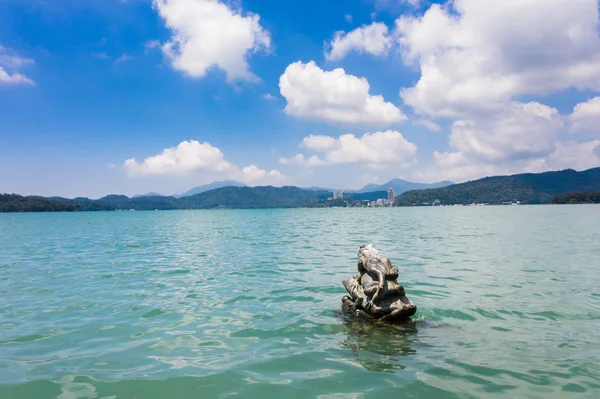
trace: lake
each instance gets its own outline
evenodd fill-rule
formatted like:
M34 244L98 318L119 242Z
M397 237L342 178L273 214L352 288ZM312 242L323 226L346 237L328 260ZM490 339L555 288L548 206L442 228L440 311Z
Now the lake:
M600 398L600 205L558 206L503 206L364 209L312 209L0 214L0 398L302 398ZM418 308L414 323L391 328L349 319L338 313L345 292L341 279L356 273L357 247L370 242L400 267L400 281Z

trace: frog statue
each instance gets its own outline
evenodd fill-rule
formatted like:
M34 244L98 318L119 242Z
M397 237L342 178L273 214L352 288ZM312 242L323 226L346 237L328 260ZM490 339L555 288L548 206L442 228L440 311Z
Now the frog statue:
M391 322L405 321L415 314L417 309L416 305L406 297L404 288L397 282L398 274L398 268L392 264L390 260L382 255L377 249L370 245L361 245L358 251L358 274L343 280L343 284L350 295L342 297L342 310L346 313L367 318Z

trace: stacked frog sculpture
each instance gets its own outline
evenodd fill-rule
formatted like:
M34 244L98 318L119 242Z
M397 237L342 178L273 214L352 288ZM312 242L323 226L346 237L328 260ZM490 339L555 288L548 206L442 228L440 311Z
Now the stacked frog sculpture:
M389 259L385 257L371 245L361 245L358 251L358 274L343 280L343 284L349 295L342 298L342 311L357 316L391 322L405 321L415 314L417 309L416 305L406 297L404 288L397 282L398 276L398 267L393 265Z

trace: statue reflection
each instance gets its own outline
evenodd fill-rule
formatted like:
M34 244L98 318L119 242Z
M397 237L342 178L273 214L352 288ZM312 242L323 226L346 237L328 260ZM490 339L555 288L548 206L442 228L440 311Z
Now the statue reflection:
M347 334L341 343L342 347L351 351L354 355L354 361L370 371L381 372L394 372L405 368L401 362L403 357L413 355L417 352L412 348L417 332L417 324L413 319L400 324L391 324L340 314L344 321L342 330Z

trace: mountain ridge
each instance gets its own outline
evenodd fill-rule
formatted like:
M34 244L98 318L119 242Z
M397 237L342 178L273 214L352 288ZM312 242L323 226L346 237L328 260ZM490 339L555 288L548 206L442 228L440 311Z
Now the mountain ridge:
M191 189L181 194L173 195L175 198L179 198L191 196L209 191L220 188L227 187L248 187L243 183L231 180L224 180L222 181L216 181L206 184L194 187Z
M394 194L398 195L408 191L419 189L437 188L444 187L455 184L454 182L448 181L442 181L434 183L416 183L408 181L398 178L394 178L387 182L379 185L375 184L369 184L356 191L362 193L367 192L382 191L386 191L390 188L394 188Z
M59 197L22 196L15 194L0 194L0 212L59 211L141 210L208 209L247 209L327 206L333 193L326 190L308 190L293 186L275 187L271 186L245 187L226 186L185 197L178 198L174 196L129 197L122 195L111 194L96 200L81 197L70 199ZM409 206L430 204L439 199L442 205L479 203L500 204L518 201L524 204L541 204L577 201L596 201L596 195L584 197L578 194L600 192L600 167L577 172L571 169L534 174L529 173L506 176L493 176L444 187L420 190L411 190L397 196L395 202L396 206ZM363 201L386 197L387 191L363 193L348 193L347 200ZM338 200L341 207L346 200ZM562 195L563 199L556 198Z
M554 196L575 192L584 192L588 193L600 190L600 167L579 171L568 169L538 173L527 173L502 176L491 176L462 183L435 189L413 190L404 193L396 197L395 205L417 205L430 204L437 200L443 205L482 203L497 204L517 202L524 204L544 204L551 203Z

